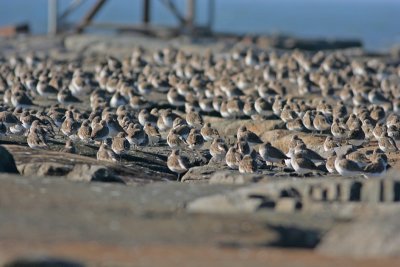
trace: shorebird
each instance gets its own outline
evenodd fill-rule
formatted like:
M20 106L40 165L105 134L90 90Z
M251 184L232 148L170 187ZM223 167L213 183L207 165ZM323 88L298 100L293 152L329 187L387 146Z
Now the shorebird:
M66 117L64 121L61 126L61 130L64 135L72 139L74 139L76 138L76 134L79 128L80 124L74 118L73 112L71 111L67 111L65 115Z
M117 157L113 150L106 144L102 143L100 146L98 151L96 155L97 159L98 160L115 162L117 161Z
M297 119L297 113L291 109L292 108L288 105L285 105L281 112L280 117L282 120L282 121L286 123L295 119L296 117Z
M323 162L326 160L316 152L315 151L308 148L306 146L304 143L298 143L295 148L294 151L295 154L300 154L306 158L314 162L315 163Z
M178 180L180 179L180 175L186 172L189 168L189 162L188 158L185 157L180 155L179 150L175 150L175 148L168 157L167 161L167 165L169 169L173 172L178 174Z
M190 109L186 115L186 121L189 126L194 127L200 129L203 125L204 124L202 116L192 108L193 109Z
M199 149L203 146L204 142L204 140L202 136L197 129L193 128L192 128L189 134L187 140L186 138L186 143L187 143L190 149Z
M210 146L209 151L212 157L216 159L217 160L223 160L228 150L228 148L223 139L221 138L217 138L213 140Z
M110 107L116 108L120 106L128 104L128 101L122 96L120 92L116 91L118 92L115 92L110 100Z
M36 128L31 128L28 134L27 138L27 142L30 148L35 149L47 149L48 147L45 138L41 132L40 133L40 129L35 127Z
M241 137L236 141L235 146L237 148L238 152L242 154L243 155L249 154L251 153L251 149L249 144L245 139L244 137Z
M338 173L343 176L357 176L362 174L363 172L362 168L360 168L358 164L355 162L351 160L346 159L344 154L340 154L339 156L338 154L335 160L335 168Z
M92 128L91 139L93 139L95 141L102 141L109 137L109 129L105 120L102 120Z
M81 141L88 142L92 139L91 138L92 129L90 125L89 120L84 120L81 125L79 129L77 134Z
M387 126L382 122L377 122L373 130L373 134L376 140L380 140L379 139L383 134L383 133L387 131Z
M259 99L258 97L254 103L254 107L258 114L259 114L262 116L267 116L271 114L272 108L272 104L268 102L263 98L260 97Z
M186 146L186 142L182 136L178 134L176 129L171 129L167 136L167 142L170 147L171 148L175 149L176 148L180 148Z
M243 156L242 155L240 152L239 153L235 147L230 147L226 154L225 159L226 163L230 169L238 169L238 165Z
M347 137L347 132L345 126L344 128L342 123L341 123L339 118L335 118L331 126L331 131L332 135L336 138L342 139L346 137Z
M0 114L0 123L2 123L7 127L13 126L19 122L18 118L11 112L7 111L1 111Z
M311 110L307 110L309 111L306 111L302 119L303 123L303 124L307 129L311 131L315 131L316 130L313 123L314 119L314 115Z
M122 154L123 155L129 151L130 147L130 145L129 141L124 137L126 137L126 133L125 132L121 132L116 135L116 136L112 138L112 143L111 148L114 153L119 156L120 156L120 161L121 161Z
M331 151L331 155L327 158L325 166L329 173L337 173L335 166L335 162L337 155L335 151Z
M25 92L21 91L16 91L18 92L12 93L11 98L11 102L14 107L18 107L27 108L32 106L33 104L32 100L31 100Z
M304 175L309 173L318 172L321 170L313 163L314 162L303 155L304 154L299 153L295 153L291 158L291 165L295 171L297 173L300 175Z
M322 132L329 130L331 128L331 124L328 119L322 112L317 112L317 113L314 118L313 123L314 128L322 134Z
M138 148L138 146L145 146L149 143L149 139L148 136L139 124L134 124L133 127L127 130L127 134L126 138L130 144L131 145L136 148Z
M207 123L204 124L200 131L201 134L205 141L210 141L214 140L219 137L219 133L216 129L211 127L211 124L207 122Z
M237 131L237 139L242 139L248 142L249 145L252 146L263 143L259 136L253 132L249 130L248 130L246 126L240 126Z
M178 89L172 88L168 91L167 95L167 99L169 103L173 106L178 107L183 107L185 104L185 97L179 94L177 90Z
M139 124L140 123L143 127L146 123L150 122L153 126L156 126L157 122L157 117L154 115L149 113L149 111L145 109L143 109L139 112L138 117Z
M332 136L327 136L327 137L324 142L323 147L324 147L324 151L328 152L334 150L337 146L338 148L338 146L337 142L335 142Z
M361 168L362 168L369 164L370 162L366 156L365 152L357 151L356 151L349 153L344 153L346 154L346 158L350 160L355 162Z
M398 147L397 147L396 143L393 138L389 137L387 132L384 132L378 140L378 144L380 149L384 152L394 152L398 151Z
M240 173L255 173L257 170L257 164L256 162L251 155L246 155L239 161L238 166L238 168Z
M61 104L66 105L79 103L82 101L76 97L72 95L71 91L68 89L61 89L57 94L57 101Z
M52 86L48 84L49 83L45 80L39 80L39 81L36 86L36 90L39 94L41 96L47 97L52 96L56 96L58 92L58 90Z
M367 165L363 168L363 175L367 177L367 178L374 177L379 177L383 176L386 172L386 164L384 156L381 154L379 155L378 155L374 161Z
M147 122L143 128L148 137L150 145L154 145L159 143L161 139L161 135L156 127L154 127L149 121L148 124Z
M301 118L297 118L291 121L288 121L286 124L286 128L291 131L296 131L303 132L307 130L303 124Z
M271 163L271 167L270 169L272 170L274 162L275 163L283 163L285 159L286 160L291 159L285 155L282 151L277 148L273 146L272 146L270 142L266 142L259 147L259 153L262 158L266 161Z
M368 141L366 138L364 131L360 128L362 127L359 127L352 130L348 133L348 143L353 145L356 146L361 146Z

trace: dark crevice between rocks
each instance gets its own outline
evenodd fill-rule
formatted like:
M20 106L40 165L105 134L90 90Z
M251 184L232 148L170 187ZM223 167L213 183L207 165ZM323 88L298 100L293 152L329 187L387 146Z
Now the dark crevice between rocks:
M355 182L351 185L350 192L350 196L349 201L357 202L361 200L361 196L362 184L361 182Z
M292 226L281 226L283 225L275 226L271 225L267 227L274 230L279 234L278 239L270 243L264 245L269 246L275 247L294 248L308 248L312 249L316 247L320 243L322 235L320 231L315 229L309 229Z
M288 249L293 248L312 249L316 248L322 239L322 235L321 231L314 229L309 229L292 226L281 226L267 225L267 230L276 232L278 236L276 240L271 242L272 241L251 244L245 243L232 241L226 242L221 242L218 244L222 247L233 248L242 248L246 247L248 248L273 247L286 248Z

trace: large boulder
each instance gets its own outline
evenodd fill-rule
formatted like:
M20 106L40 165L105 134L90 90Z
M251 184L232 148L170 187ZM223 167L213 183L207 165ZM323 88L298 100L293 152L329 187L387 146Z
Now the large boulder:
M0 145L0 172L13 173L17 173L19 174L13 155L3 146Z

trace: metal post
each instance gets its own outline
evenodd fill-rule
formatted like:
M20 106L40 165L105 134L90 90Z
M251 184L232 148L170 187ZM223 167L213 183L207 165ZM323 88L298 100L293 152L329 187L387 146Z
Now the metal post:
M186 25L188 28L188 29L192 30L194 26L195 17L196 9L195 11L196 5L196 1L194 0L187 0L187 12L186 21Z
M143 0L143 23L147 25L150 21L150 0Z
M58 31L58 0L49 0L48 3L48 34L51 35L56 35Z

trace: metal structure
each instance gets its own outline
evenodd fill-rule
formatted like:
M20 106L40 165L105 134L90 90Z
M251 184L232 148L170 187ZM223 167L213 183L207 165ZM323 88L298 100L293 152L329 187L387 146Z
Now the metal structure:
M78 23L74 24L73 27L68 29L76 33L83 33L87 27L94 27L104 29L113 29L119 31L134 31L146 34L153 35L160 31L168 31L174 34L179 34L183 33L192 34L211 34L214 20L215 8L215 0L208 0L208 6L207 10L208 18L206 25L197 25L195 21L197 8L196 7L196 0L186 0L186 14L181 14L174 1L172 0L159 0L179 22L178 27L165 27L167 26L157 27L153 26L151 22L151 18L152 2L156 0L142 0L142 19L140 24L124 25L108 22L94 23L93 20L100 10L104 8L108 0L97 0ZM64 24L69 15L72 13L83 4L86 0L73 0L63 13L58 16L58 0L48 0L48 34L53 35L65 32L67 30L59 26Z

